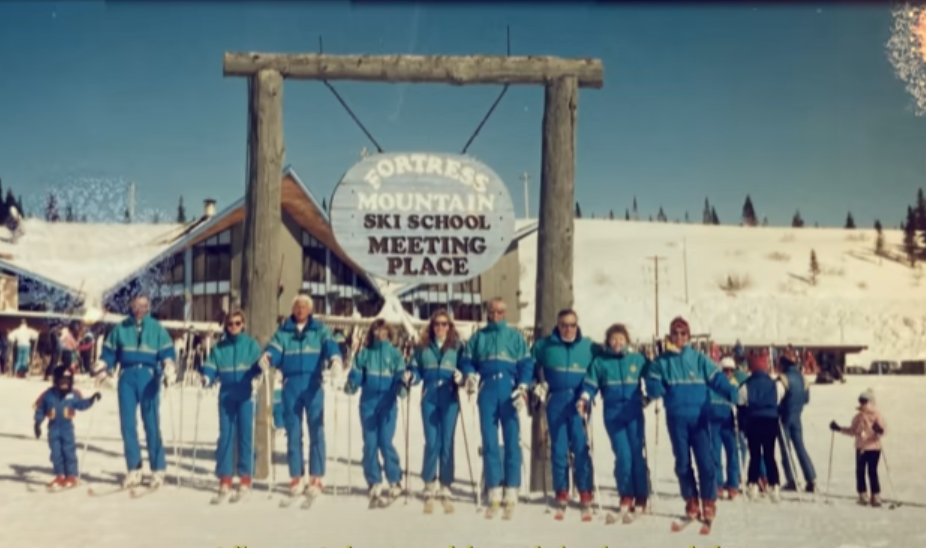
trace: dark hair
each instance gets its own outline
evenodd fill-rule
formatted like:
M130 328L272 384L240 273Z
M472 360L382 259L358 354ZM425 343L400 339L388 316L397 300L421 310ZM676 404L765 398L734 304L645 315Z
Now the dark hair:
M615 334L623 334L626 339L628 344L630 343L631 339L629 332L625 325L617 323L610 326L605 333L605 337L604 344L608 345L612 336Z
M561 319L566 316L570 315L575 316L578 320L578 315L573 308L566 308L561 310L560 310L557 315L557 321Z
M439 317L445 317L448 322L448 332L441 350L445 350L456 347L459 340L459 336L455 328L454 323L446 309L441 308L434 312L430 317L428 325L423 331L420 338L419 348L427 348L436 338L433 331L434 320Z
M371 348L376 340L375 331L382 328L386 329L388 333L388 337L391 343L394 334L392 329L384 319L376 319L370 326L364 341L364 347Z

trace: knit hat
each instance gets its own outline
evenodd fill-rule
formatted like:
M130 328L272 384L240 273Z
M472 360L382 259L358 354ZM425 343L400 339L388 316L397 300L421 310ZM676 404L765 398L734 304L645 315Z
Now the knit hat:
M670 324L670 331L679 330L684 330L690 334L690 330L689 325L683 317L680 316L673 319Z
M873 403L875 402L875 397L872 389L868 388L863 392L859 395L859 401L865 401Z
M724 369L736 369L736 364L732 357L726 355L721 361L721 367Z
M749 355L747 359L749 366L750 371L768 371L769 365L769 357L767 351L764 350L759 352L754 352Z

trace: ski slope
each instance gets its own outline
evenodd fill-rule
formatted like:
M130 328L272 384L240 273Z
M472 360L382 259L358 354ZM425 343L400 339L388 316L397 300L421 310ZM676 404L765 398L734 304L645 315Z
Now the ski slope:
M626 323L635 339L649 340L655 330L655 256L659 256L659 333L666 334L670 319L680 314L687 318L694 333L710 333L714 341L731 345L737 340L766 344L792 344L867 345L869 350L848 360L866 366L874 359L912 360L926 358L926 281L921 270L875 255L875 231L811 228L749 227L579 219L575 221L574 282L575 305L585 334L599 340L610 323ZM528 324L533 322L537 240L535 233L520 241L522 319ZM884 230L885 248L892 256L901 256L902 232ZM816 285L809 284L811 251L815 251L820 268ZM731 292L720 288L730 279L746 287Z
M456 546L483 548L551 546L656 546L669 548L727 546L754 548L910 547L926 541L926 475L922 474L920 441L926 437L926 403L920 395L926 387L926 377L851 377L845 385L813 386L811 404L803 414L809 452L817 469L821 488L825 488L831 435L827 427L830 419L849 424L858 393L872 386L890 430L884 442L897 499L908 502L897 509L860 507L854 504L854 457L851 437L836 436L830 491L833 503L720 501L712 536L700 537L695 526L677 534L668 531L673 516L683 508L673 473L673 460L663 421L657 443L653 406L647 409L647 443L653 456L650 463L656 493L655 513L629 525L605 525L600 513L592 523L579 522L578 512L567 513L566 522L555 522L539 503L519 505L513 521L487 521L474 509L462 433L457 429L456 514L444 515L438 506L432 516L422 515L420 470L423 445L418 389L413 390L410 441L411 486L414 492L407 505L401 499L387 509L367 510L366 487L359 464L361 436L356 409L358 400L328 392L326 414L329 458L326 485L346 485L349 473L355 494L326 495L309 510L278 508L259 482L251 498L236 505L210 506L209 499L218 482L212 477L212 452L218 432L215 393L206 393L201 403L195 469L188 458L181 464L182 486L170 485L144 498L133 500L123 493L93 499L86 494L88 484L107 489L124 470L115 393L106 389L98 406L75 419L80 450L89 441L86 457L80 452L85 486L70 491L48 495L41 486L51 475L46 438L35 440L31 433L33 401L47 385L41 381L0 378L4 413L0 417L0 521L3 525L3 545L37 548L82 547L105 548L209 548L239 546L277 548L428 548ZM594 456L604 507L617 504L611 471L613 459L598 411L593 417ZM180 414L180 388L174 386L162 398L162 433L167 441L170 482L178 470L174 460L175 434L179 436L179 426L170 419ZM183 396L183 453L188 455L193 441L196 392L186 387ZM464 400L462 413L473 457L479 440L472 405ZM882 464L881 477L885 498L894 499L891 483ZM405 465L403 423L398 424L396 446ZM349 439L355 464L349 468L334 458L347 459ZM278 482L286 481L282 453L276 468ZM474 474L481 474L481 462L473 460ZM521 429L525 443L529 438L529 428ZM277 439L277 449L283 451L284 437ZM347 436L349 410L353 423Z

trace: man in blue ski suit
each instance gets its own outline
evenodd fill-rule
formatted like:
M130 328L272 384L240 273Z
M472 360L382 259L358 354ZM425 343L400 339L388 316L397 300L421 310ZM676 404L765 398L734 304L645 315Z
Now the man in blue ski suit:
M76 411L82 411L88 409L102 397L98 392L84 400L79 391L73 388L73 373L68 367L60 366L53 371L53 386L43 392L35 402L34 431L36 438L41 437L41 424L48 417L48 440L55 479L46 486L50 490L65 489L77 486L78 466L76 443L73 420Z
M254 450L255 384L261 373L258 363L262 354L259 343L244 332L245 320L243 311L236 310L226 317L224 338L213 346L207 358L202 365L203 387L208 387L218 379L220 386L218 398L219 424L219 435L216 452L216 475L220 478L219 493L226 494L233 488L232 469L235 447L234 443L237 437L237 471L240 479L239 493L243 494L251 488L255 456Z
M800 466L806 481L806 491L811 493L815 491L815 469L804 444L801 417L804 406L809 403L810 391L806 384L797 356L793 349L789 346L780 356L781 372L779 379L785 390L785 394L780 406L780 421L782 430L783 466L787 480L784 490L796 490L797 486L789 457L793 456Z
M710 431L712 450L715 465L715 477L718 488L719 498L735 499L739 495L740 475L740 455L734 416L734 409L731 402L716 392L711 390ZM735 364L733 358L728 356L722 359L721 366L724 374L734 387L738 387L738 383L734 376ZM724 478L724 457L726 461L726 482Z
M437 479L440 485L440 498L450 501L450 488L455 478L454 438L460 410L458 388L463 381L462 372L459 368L463 353L463 346L446 311L440 310L432 316L426 333L418 347L414 349L409 367L411 385L422 383L421 408L425 442L422 470L422 478L425 483L424 495L428 501L437 496ZM438 465L440 465L440 473L438 478Z
M163 484L165 478L166 462L160 427L160 397L162 382L176 374L174 343L166 330L150 314L150 300L145 296L136 296L132 303L132 315L118 324L109 332L104 343L100 360L95 369L95 374L100 380L112 374L118 362L121 367L117 388L122 437L128 473L123 484L126 489L141 485L142 456L137 433L136 413L139 406L145 433L150 467L152 474L150 488L156 488Z
M344 390L350 396L362 389L359 406L363 437L363 452L362 461L364 476L369 488L370 506L385 505L399 496L403 491L401 486L402 472L399 456L394 444L397 421L397 398L406 398L407 390L403 380L407 369L403 355L391 342L392 333L385 321L379 318L371 326L367 334L364 346L354 358ZM388 485L382 486L383 472ZM380 456L382 456L384 467L380 467Z
M533 390L538 401L545 402L548 427L551 444L551 463L553 488L558 506L565 508L569 502L569 451L574 455L573 473L582 506L587 509L592 503L592 476L589 446L584 423L588 416L578 414L577 404L582 393L583 382L593 358L592 340L582 337L576 312L568 308L558 313L557 325L552 334L535 342L532 352L538 381Z
M645 451L645 422L643 410L647 403L644 399L641 383L648 361L643 355L629 349L630 334L623 324L613 324L605 334L605 344L590 366L584 382L584 392L579 404L582 409L600 391L603 402L603 418L615 457L614 474L620 498L620 508L626 520L632 512L640 515L645 511L650 491Z
M468 341L460 369L466 374L466 389L469 394L479 392L477 403L480 415L480 427L483 444L483 458L484 476L491 512L497 510L501 504L503 482L505 487L504 497L507 508L513 508L517 501L521 480L522 453L520 445L520 426L518 412L526 406L526 394L534 374L534 364L528 353L527 344L520 332L505 323L506 305L502 298L494 298L489 305L487 325L474 334ZM499 422L502 429L504 448L504 468L501 463L498 436Z
M307 491L312 498L322 493L326 461L326 450L324 432L324 385L330 381L329 367L339 374L344 367L338 346L329 328L312 317L313 305L309 296L300 294L293 301L292 313L277 330L260 361L261 369L266 370L271 366L278 368L283 377L282 399L283 407L283 417L287 438L287 456L291 480L290 491L294 496ZM303 417L307 417L309 436L309 482L307 486L304 481L303 450Z
M711 360L690 346L690 330L687 322L678 316L670 323L670 333L665 352L656 358L647 371L645 378L646 392L651 399L663 398L666 413L667 427L675 457L675 471L679 480L681 494L686 503L685 512L689 518L696 519L713 520L716 514L717 486L709 433L710 391L715 391L725 396L731 403L738 400L736 390ZM700 481L696 483L691 461L693 451Z

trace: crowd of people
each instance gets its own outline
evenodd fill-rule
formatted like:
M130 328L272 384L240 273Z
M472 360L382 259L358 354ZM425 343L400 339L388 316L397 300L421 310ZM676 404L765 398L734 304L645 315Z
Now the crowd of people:
M403 493L403 471L395 444L398 400L408 397L411 386L421 385L421 417L426 441L421 469L426 512L436 499L448 503L455 476L454 443L462 393L477 397L487 517L514 511L522 479L521 425L518 414L526 408L547 418L552 484L558 517L577 494L583 518L590 518L595 486L589 432L592 405L599 402L614 458L613 473L624 518L628 522L645 510L653 489L645 432L644 409L654 404L657 420L664 414L686 517L710 524L717 512L717 499L738 497L747 453L746 495L754 499L764 492L777 503L782 489L816 492L816 474L804 444L800 417L810 398L798 354L790 347L778 351L774 361L768 351L746 353L739 347L715 360L691 345L691 331L685 318L672 319L667 337L650 356L632 348L630 331L621 323L608 327L601 345L582 333L576 311L561 310L553 332L529 345L520 331L506 323L506 303L498 298L488 304L488 323L464 342L447 311L437 311L412 349L399 349L385 320L375 320L362 339L354 332L347 340L313 317L312 300L301 294L265 349L247 334L244 314L237 310L226 316L224 337L212 347L202 367L202 387L218 384L219 435L215 468L220 494L245 494L251 489L255 466L254 427L257 390L272 369L283 377L279 422L286 433L290 496L313 499L322 493L327 457L324 423L324 388L329 385L359 398L363 471L372 507L387 505ZM176 376L176 347L165 329L151 316L147 297L137 297L132 304L132 315L109 331L93 374L100 384L116 378L126 472L123 487L131 490L142 486L142 457L135 416L140 407L151 474L146 486L152 490L165 483L165 451L159 425L159 394L166 381ZM43 419L50 418L48 436L56 476L49 488L76 486L77 466L72 416L101 398L99 393L84 399L73 387L73 370L63 366L55 370L53 385L36 400L36 437ZM874 405L874 395L868 391L860 399L860 412L847 428L833 422L831 429L857 437L860 502L880 505L877 469L879 441L886 428ZM304 466L303 422L309 427L308 475ZM781 448L786 484L780 482L776 444ZM798 482L793 460L798 462L805 481Z

